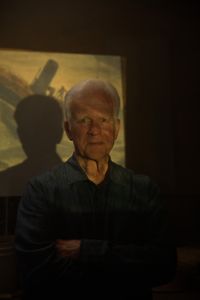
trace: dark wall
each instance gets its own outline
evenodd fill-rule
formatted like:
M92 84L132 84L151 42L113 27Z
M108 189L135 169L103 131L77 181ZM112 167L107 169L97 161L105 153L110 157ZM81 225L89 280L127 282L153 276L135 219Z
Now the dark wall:
M200 224L198 216L200 211L199 173L200 165L199 150L199 113L198 106L200 89L199 80L200 53L199 32L199 7L195 1L151 1L115 1L84 1L78 0L66 1L17 1L0 1L0 47L4 48L46 51L98 54L117 54L126 58L126 162L128 167L133 168L136 172L148 174L160 184L162 194L166 197L176 225L178 238L182 241L200 241L199 234Z

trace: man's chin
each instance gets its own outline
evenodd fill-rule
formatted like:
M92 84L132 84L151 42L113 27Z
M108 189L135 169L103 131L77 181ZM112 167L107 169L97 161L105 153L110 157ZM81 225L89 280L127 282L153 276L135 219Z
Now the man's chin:
M106 159L107 160L110 156L109 152L110 153L109 149L106 148L101 146L92 147L88 147L82 151L76 151L77 155L83 158L83 159L87 159L97 161L101 161Z

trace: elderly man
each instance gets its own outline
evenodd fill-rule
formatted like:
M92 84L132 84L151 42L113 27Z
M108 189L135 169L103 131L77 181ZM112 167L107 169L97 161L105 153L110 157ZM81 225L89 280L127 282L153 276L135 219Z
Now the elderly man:
M65 109L66 115L65 128L67 135L74 145L74 153L70 159L53 170L37 177L30 181L20 203L17 220L16 233L16 249L25 297L29 299L36 299L46 297L77 299L83 297L90 299L151 299L151 288L166 283L174 277L176 263L176 250L172 239L167 212L159 196L158 187L146 176L137 175L132 171L113 163L109 155L118 134L120 125L118 117L120 101L118 93L112 85L104 81L91 79L84 81L76 85L67 93L65 101Z

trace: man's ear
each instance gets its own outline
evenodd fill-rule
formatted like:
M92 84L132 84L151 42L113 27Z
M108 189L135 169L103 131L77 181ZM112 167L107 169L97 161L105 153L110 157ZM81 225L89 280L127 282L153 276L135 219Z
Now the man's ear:
M65 131L69 139L72 140L71 128L70 127L69 121L66 120L64 123L64 125Z
M117 139L120 128L120 119L116 119L115 122L115 141Z

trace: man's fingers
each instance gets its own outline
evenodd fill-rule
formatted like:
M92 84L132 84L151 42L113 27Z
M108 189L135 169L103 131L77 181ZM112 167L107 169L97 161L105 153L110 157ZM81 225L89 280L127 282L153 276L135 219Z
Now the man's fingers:
M55 245L60 255L67 257L77 257L79 253L80 247L80 240L64 240L58 239L60 240L56 240L56 244Z

